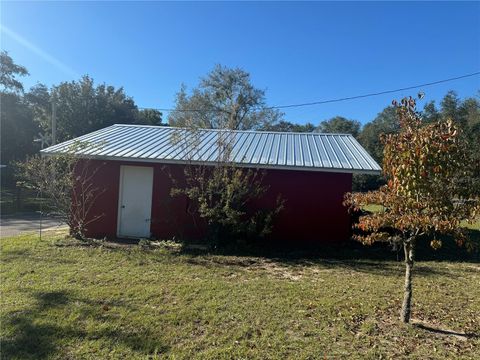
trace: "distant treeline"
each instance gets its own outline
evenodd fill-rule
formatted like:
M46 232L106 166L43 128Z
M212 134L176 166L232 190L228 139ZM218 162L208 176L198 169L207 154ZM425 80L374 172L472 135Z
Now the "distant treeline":
M61 142L116 123L131 124L164 125L161 112L153 109L140 109L132 97L128 96L122 86L118 88L105 84L95 84L92 78L84 76L77 81L63 82L50 88L40 83L26 91L18 78L29 75L25 67L16 64L7 52L2 52L0 67L1 164L9 165L39 151L41 147L49 144L51 132L52 103L55 103L57 142ZM232 69L218 66L199 83L189 96L183 86L177 95L176 107L179 111L171 113L168 119L169 124L181 126L189 125L191 120L199 127L216 127L225 126L235 128L293 132L327 132L350 133L361 143L378 162L382 161L383 148L379 139L380 133L390 133L398 131L399 126L394 107L388 105L371 121L362 126L359 121L338 116L328 120L301 125L285 121L282 113L272 110L266 106L264 91L256 89L251 85L249 74L240 69ZM448 117L459 124L468 140L477 163L471 165L479 169L480 157L480 91L476 96L460 99L454 91L449 91L438 105L432 101L425 104L422 113L423 120L427 123ZM383 181L382 177L362 175L354 177L354 190L366 190L378 187ZM13 176L6 176L2 181L13 183Z

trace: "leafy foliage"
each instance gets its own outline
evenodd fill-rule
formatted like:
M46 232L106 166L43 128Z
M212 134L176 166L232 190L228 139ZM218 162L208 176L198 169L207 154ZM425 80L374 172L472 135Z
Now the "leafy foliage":
M385 154L383 165L385 174L390 181L378 191L356 196L354 204L380 204L389 210L365 218L358 226L366 232L383 228L392 228L407 234L429 234L454 232L462 220L473 216L476 208L468 205L474 202L470 198L472 189L470 185L471 177L471 167L464 143L459 135L459 129L450 121L443 121L421 127L419 118L411 113L402 113L403 120L410 122L402 124L402 131L398 134L391 134L384 136ZM366 243L372 243L383 236L390 237L390 233L385 232L359 236ZM401 107L399 111L405 111Z
M93 180L99 167L92 168L90 160L79 160L75 153L79 150L92 145L85 143L74 143L67 152L43 157L39 155L32 156L25 161L17 163L19 178L19 185L36 191L48 200L49 210L55 215L59 217L69 226L71 235L79 239L83 238L89 224L100 219L103 215L92 216L90 215L97 199L105 190L95 187Z
M461 135L468 142L467 149L472 159L471 165L474 169L472 178L477 180L477 189L480 181L480 105L478 97L471 97L461 100L454 91L449 91L442 100L438 109L434 101L426 103L421 113L422 121L422 126L428 124L435 123L441 120L451 119L461 131ZM359 141L372 156L376 161L381 162L383 158L383 151L384 145L380 138L382 134L398 133L400 129L395 107L389 106L382 111L373 121L365 124L358 137ZM354 177L354 189L361 191L371 190L378 188L385 183L384 177L370 176L361 175Z
M356 139L360 132L361 125L359 121L355 120L348 119L341 116L337 116L327 120L325 120L320 123L317 129L318 132L325 133L347 133L353 135Z
M383 159L383 149L384 145L381 139L381 134L387 134L396 133L399 131L400 127L395 107L389 106L379 113L373 121L365 125L358 137L359 141L362 145L377 162L381 163Z
M201 80L199 85L188 95L185 86L182 86L177 96L175 110L169 116L169 125L185 127L232 129L246 130L264 128L276 123L281 119L282 114L276 110L267 107L265 101L265 91L255 88L250 81L250 74L239 68L233 69L218 65L207 75Z
M235 242L263 238L271 232L273 218L282 209L282 202L279 198L273 210L257 210L253 212L249 210L249 205L257 199L264 195L267 189L262 183L264 172L248 169L242 169L231 165L219 164L212 168L204 166L187 166L184 173L187 180L186 187L172 189L172 196L183 194L194 203L194 212L206 221L208 228L208 237L213 246L224 246Z
M6 51L2 51L0 55L0 94L1 146L2 164L23 160L26 156L38 151L40 146L33 143L36 137L43 136L47 138L51 132L52 102L56 103L57 127L57 141L63 141L117 123L157 125L161 124L162 114L158 110L150 109L140 110L131 97L126 94L123 88L117 88L105 84L95 85L92 78L84 75L79 81L64 82L49 89L45 84L37 84L28 91L24 91L23 83L18 78L29 75L27 69L20 65L16 64Z
M362 231L354 237L365 244L371 244L377 241L388 241L404 247L407 266L406 296L402 313L402 320L408 323L410 316L411 282L408 278L413 267L415 243L421 239L431 239L431 245L434 249L441 246L441 241L437 239L437 234L453 234L460 245L465 242L465 237L460 225L461 220L473 220L480 210L479 203L472 185L473 178L470 154L467 149L467 145L460 133L459 127L451 120L443 120L423 126L420 116L415 109L415 99L405 98L398 104L394 102L399 121L400 132L381 136L384 145L383 170L388 183L375 192L347 194L345 204L354 210L359 210L364 206L370 204L381 205L385 211L361 216L355 227Z
M38 128L33 120L33 114L27 103L19 95L12 93L0 93L0 108L1 130L1 158L2 164L8 164L13 161L23 160L26 155L34 153L36 149L33 140L38 130Z
M161 122L161 113L155 110L140 111L131 97L127 95L122 87L118 88L105 84L95 85L93 79L88 76L84 76L78 81L64 82L52 88L50 96L56 104L57 110L57 137L61 142L116 123L127 124L157 124ZM36 119L45 131L50 131L50 122L43 116ZM43 111L49 113L50 110L43 108ZM44 105L40 102L39 106Z
M379 188L386 183L382 175L361 174L353 174L352 179L352 192L363 192L368 191L375 190Z
M0 125L1 129L0 134L0 141L1 163L7 165L14 161L23 160L28 154L32 154L35 150L33 139L38 129L36 124L33 120L33 114L31 109L23 96L24 89L22 84L17 78L28 75L28 71L23 66L15 64L7 52L0 52ZM2 170L2 183L11 183L14 181L10 167Z
M24 89L23 84L16 77L29 75L28 70L24 67L20 65L16 64L6 51L0 51L0 86L2 86L1 92L4 93L8 92L19 93L23 93Z
M258 130L267 131L290 132L313 132L317 129L316 128L312 123L301 124L297 124L293 123L283 120L282 120L277 123L265 125L265 126Z
M265 237L271 232L273 218L283 209L283 202L280 195L270 209L252 210L255 206L250 206L265 194L268 188L263 182L265 171L238 167L231 159L231 151L233 139L229 130L218 131L216 143L217 152L215 165L206 166L196 163L191 159L198 149L198 140L201 131L197 129L189 129L187 136L180 136L175 139L183 148L189 162L184 168L184 179L176 179L171 176L174 185L171 191L172 196L185 195L191 202L190 212L194 217L198 216L206 222L208 230L208 238L212 246L222 246L239 241L247 241Z

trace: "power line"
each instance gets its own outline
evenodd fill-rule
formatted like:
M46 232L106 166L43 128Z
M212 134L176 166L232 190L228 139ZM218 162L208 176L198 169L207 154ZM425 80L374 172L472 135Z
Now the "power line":
M265 109L280 109L301 107L325 104L345 101L376 96L409 90L430 86L475 76L480 75L480 71L472 73L463 75L456 77L411 86L391 90L387 90L378 92L359 95L347 97L324 100L318 101L294 104L282 105L267 107ZM173 112L199 112L206 111L203 109L184 109L176 110L178 109L158 108L139 108L142 109L152 109L160 111Z
M377 96L392 93L424 87L452 81L474 76L479 75L480 72L475 72L475 73L464 75L457 77L436 81L428 83L401 88L373 93L342 98L319 101L306 103L287 105L275 106L270 108L276 109L298 107L316 105L328 103L338 102L356 99Z

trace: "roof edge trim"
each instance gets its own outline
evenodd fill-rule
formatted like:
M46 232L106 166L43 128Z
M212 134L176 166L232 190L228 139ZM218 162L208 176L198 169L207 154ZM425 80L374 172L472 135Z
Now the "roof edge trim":
M245 168L254 168L261 169L280 170L299 171L322 172L344 173L359 174L381 175L381 170L351 169L344 168L342 169L338 168L314 167L303 167L284 165L253 164L240 163L235 163L235 166ZM155 163L170 164L185 165L189 163L188 161L165 159L156 159L152 158L146 159L140 158L120 157L110 156L92 155L86 156L79 153L78 157L82 159L102 160L113 161L137 162L146 163ZM191 161L191 165L197 165L212 166L217 163L213 161ZM48 156L59 154L56 152L51 152L41 151L41 155Z

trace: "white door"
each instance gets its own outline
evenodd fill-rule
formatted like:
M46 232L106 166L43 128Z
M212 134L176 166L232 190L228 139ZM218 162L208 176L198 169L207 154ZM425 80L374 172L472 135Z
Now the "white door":
M153 178L153 168L140 166L121 166L120 171L119 202L118 222L117 233L118 237L150 237L151 212L152 202Z

